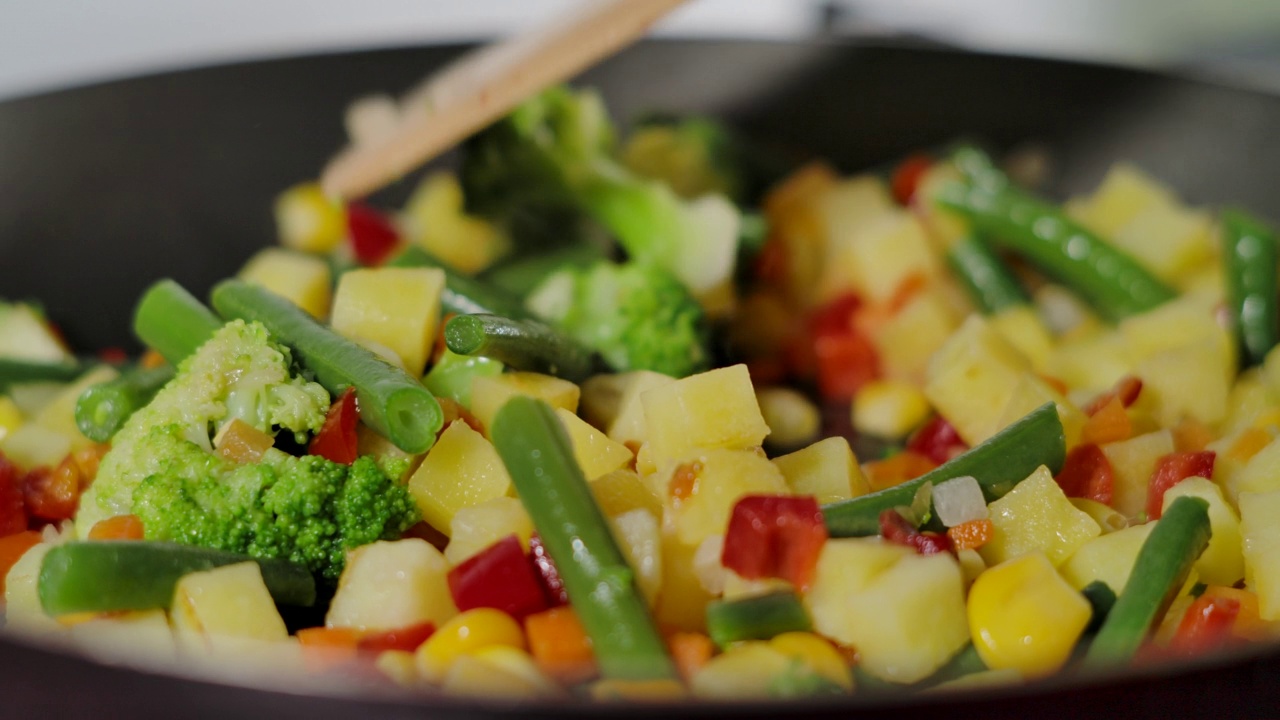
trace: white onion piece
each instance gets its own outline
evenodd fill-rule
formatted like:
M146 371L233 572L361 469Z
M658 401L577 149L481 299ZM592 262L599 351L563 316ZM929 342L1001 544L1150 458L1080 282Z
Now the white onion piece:
M712 595L720 595L723 591L725 582L726 570L721 563L724 541L724 536L714 535L708 537L700 544L693 557L693 571L703 589Z
M933 505L939 519L946 527L953 527L974 520L984 519L988 517L988 509L980 486L973 476L961 476L937 484L933 490Z

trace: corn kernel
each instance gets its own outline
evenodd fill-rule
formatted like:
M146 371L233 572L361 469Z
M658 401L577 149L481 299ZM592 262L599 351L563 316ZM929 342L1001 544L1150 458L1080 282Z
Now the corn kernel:
M970 590L968 601L968 619L973 642L984 663L991 669L1014 669L1026 676L1047 675L1057 670L1066 662L1091 616L1090 604L1060 576L1044 553L1034 552L993 567L978 577Z
M341 205L325 195L318 183L309 182L296 185L286 190L277 197L274 210L277 228L281 244L288 248L315 253L328 253L335 249L346 234L345 211Z
M440 680L459 657L472 654L484 648L496 646L507 646L523 650L525 646L524 634L518 622L504 612L490 608L476 608L457 615L442 626L416 651L418 669L422 676L430 680Z
M7 396L0 396L0 440L19 427L23 422L22 414L12 399Z
M861 388L855 396L852 410L854 427L861 432L887 438L903 437L925 420L930 410L930 406L923 392L916 386L903 381L886 380L869 383Z
M847 691L852 691L854 686L849 666L838 650L828 641L820 636L810 632L787 632L776 636L768 642L773 649L802 662L819 676L834 683Z
M792 448L812 442L819 434L821 423L820 414L815 404L802 394L790 388L771 387L758 390L756 394L761 413L770 430L765 443L773 447L784 448Z

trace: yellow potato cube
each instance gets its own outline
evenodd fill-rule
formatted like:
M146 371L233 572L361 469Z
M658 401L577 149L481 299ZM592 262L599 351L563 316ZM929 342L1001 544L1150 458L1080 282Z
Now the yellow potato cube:
M447 172L437 172L424 179L410 198L405 208L404 217L409 237L426 250L452 267L468 274L480 272L510 250L511 241L498 227L482 218L465 213L462 187L454 175Z
M958 316L951 302L938 290L931 288L915 295L882 325L875 329L871 339L876 349L886 377L918 385L925 377L930 359L956 329L963 316Z
M1113 236L1141 212L1153 206L1169 207L1176 204L1176 199L1169 189L1135 166L1125 163L1118 163L1112 166L1102 183L1092 196L1086 200L1072 202L1075 210L1073 216L1087 226L1105 237Z
M926 396L935 408L950 421L962 438L971 446L979 444L999 430L1004 409L1013 395L1022 376L1031 369L1026 358L979 316L974 314L947 341L930 361L924 391ZM983 398L983 402L974 402L974 398Z
M1080 546L1059 568L1063 576L1075 589L1082 589L1090 583L1096 581L1104 581L1117 595L1123 591L1142 545L1158 520L1108 533L1092 539Z
M1258 493L1248 492L1240 494L1239 503L1247 587L1258 594L1259 614L1264 620L1273 621L1280 620L1280 524L1275 521L1280 515L1280 490Z
M0 443L11 432L17 429L24 422L21 411L11 398L6 395L0 397Z
M1177 284L1193 275L1201 266L1215 258L1212 236L1212 220L1208 213L1175 205L1153 205L1140 211L1115 233L1109 237L1116 247L1127 253L1161 279Z
M4 579L5 623L4 630L9 633L28 635L39 635L62 632L65 628L58 621L45 613L40 602L37 583L45 556L53 544L42 542L32 547L18 559L9 570Z
M1093 519L1070 503L1046 467L1041 466L1006 495L990 504L989 511L994 530L992 540L978 549L989 567L1032 552L1043 552L1055 565L1060 565L1085 542L1100 535L1102 530Z
M333 302L331 324L334 330L345 337L359 341L370 341L389 348L400 358L406 371L413 376L421 376L436 338L440 315L440 299L445 281L444 271L438 268L405 268L384 267L351 270L341 275Z
M653 454L658 463L685 455L698 448L747 448L761 445L769 430L760 411L746 365L740 364L694 375L645 391L640 395Z
M659 519L663 513L662 499L649 488L636 472L625 469L620 469L601 476L588 483L596 502L606 516L614 517L635 509L644 509Z
M461 508L454 513L450 526L449 542L444 551L444 556L451 566L457 566L477 553L513 533L518 537L522 545L527 551L534 528L533 523L519 498L505 497L493 498L474 506Z
M43 318L29 304L16 303L0 308L0 357L15 358L36 361L60 362L71 360L71 355Z
M116 664L123 662L155 669L171 668L178 658L176 641L163 609L127 613L113 617L101 617L71 626L69 634L78 649L101 661Z
M1136 518L1145 512L1150 477L1159 458L1175 451L1172 433L1168 430L1160 430L1133 437L1127 440L1103 445L1101 449L1111 465L1113 472L1112 507L1130 519Z
M289 188L276 197L274 208L275 219L280 243L287 248L314 253L329 253L336 249L346 235L347 229L345 210L341 203L327 196L317 182L304 182Z
M462 508L475 506L491 499L507 495L511 487L510 477L495 448L487 439L460 420L455 420L439 437L408 482L408 487L424 520L442 533L449 533L454 514Z
M512 397L519 395L541 399L555 408L562 408L576 414L581 390L573 383L553 376L530 372L509 372L494 376L478 376L472 379L471 396L471 412L483 425L487 431L500 408Z
M1082 338L1059 342L1051 351L1045 365L1045 373L1062 381L1070 387L1094 393L1110 389L1123 377L1133 373L1133 367L1125 341L1119 333L1109 331Z
M349 553L348 561L325 619L326 627L347 627L362 630L385 630L401 628L424 622L433 622L438 628L457 613L447 583L449 564L436 548L418 537L394 541L380 541L357 548Z
M1092 612L1089 602L1060 576L1046 556L1038 552L1033 552L989 568L978 577L970 590L967 607L970 632L979 655L988 669L1013 669L1028 677L1048 675L1058 670L1066 663L1090 619Z
M991 326L1028 359L1036 372L1044 372L1053 348L1052 336L1037 311L1033 307L1024 305L1015 305L996 314L989 319Z
M1167 509L1177 497L1188 496L1197 497L1207 501L1212 535L1208 546L1193 567L1203 583L1231 587L1245 576L1239 516L1235 509L1228 504L1221 489L1211 480L1200 477L1191 477L1181 481L1165 492L1162 508Z
M646 441L648 437L640 395L647 390L674 382L674 378L654 371L640 370L623 373L599 375L587 379L582 385L581 409L583 418L595 427L604 429L609 438L621 443L632 443L638 445Z
M835 253L829 257L828 274L836 273L842 287L851 287L861 296L871 302L885 302L891 299L905 281L913 277L931 279L940 273L941 267L936 254L931 247L923 227L918 219L906 209L894 208L870 218L856 229L856 238L835 249Z
M1191 344L1157 353L1135 364L1135 373L1143 380L1142 405L1150 409L1153 416L1162 426L1176 425L1182 419L1190 417L1212 427L1225 419L1235 356L1211 345Z
M927 419L931 410L928 399L915 384L899 380L880 380L867 383L856 392L852 407L852 417L854 428L863 433L891 439L903 438Z
M660 487L667 487L666 499L667 515L681 541L692 546L700 545L708 536L725 534L734 505L744 496L754 494L788 494L785 478L778 468L761 454L748 450L710 449L684 457L663 474ZM671 484L689 476L693 477L691 485L678 493L671 491Z
M289 300L316 318L325 318L329 313L331 298L331 272L329 266L321 257L279 248L267 248L254 255L238 274L242 280L258 285Z
M175 588L171 615L180 618L180 626L209 636L224 636L266 641L285 641L289 636L287 629L263 580L260 568L256 562L243 562L189 574L181 578Z
M846 438L836 436L821 440L795 452L772 459L793 494L815 496L819 503L827 503L860 496L870 492L870 486Z
M73 450L88 446L93 443L81 434L75 419L75 406L82 393L93 385L114 379L119 376L119 371L109 365L99 365L67 385L47 404L34 416L33 422L41 426L70 438Z
M612 439L573 413L562 408L557 408L556 412L568 434L574 455L586 479L591 480L629 465L633 459L633 454L626 446Z
M1239 499L1243 493L1265 493L1280 489L1280 440L1273 439L1245 462L1243 466L1231 473L1220 473L1215 465L1215 477L1220 476L1218 480L1226 492L1228 498L1235 504L1239 505ZM1222 453L1223 459L1229 458L1231 453Z
M620 549L635 574L636 583L651 607L655 604L662 586L663 573L661 532L658 518L646 509L636 508L612 518L611 524Z
M1047 402L1054 402L1063 427L1067 447L1072 447L1078 443L1083 427L1088 418L1074 403L1060 393L1042 378L1034 373L1026 372L1019 378L1011 394L997 423L999 430L1007 427Z
M0 449L6 457L21 467L32 468L43 466L56 466L73 448L72 437L64 433L52 430L32 421L20 426L0 439Z
M713 597L704 587L695 570L694 562L697 546L683 543L674 532L663 532L661 547L662 569L661 590L654 612L654 619L661 626L684 631L705 632L706 626L705 620L706 606Z

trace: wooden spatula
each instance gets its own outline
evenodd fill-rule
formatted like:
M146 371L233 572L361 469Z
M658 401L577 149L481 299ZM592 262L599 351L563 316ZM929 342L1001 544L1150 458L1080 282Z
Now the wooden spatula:
M347 199L361 197L396 179L510 111L522 101L553 84L565 80L640 37L649 26L686 0L589 0L571 16L471 52L406 94L391 118L383 120L390 126L373 138L348 146L332 159L322 173L321 182L327 193Z

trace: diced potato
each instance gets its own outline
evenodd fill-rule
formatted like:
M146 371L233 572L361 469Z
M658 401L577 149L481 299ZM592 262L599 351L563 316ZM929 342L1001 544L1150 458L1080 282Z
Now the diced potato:
M529 700L548 697L551 693L547 686L534 682L520 674L481 657L477 654L459 656L452 663L441 681L441 689L449 695L482 698L490 701L494 699L513 700Z
M329 312L332 292L331 272L329 266L321 257L279 248L265 248L252 257L239 273L241 279L260 286L291 301L316 318L325 318Z
M158 669L171 667L177 659L177 647L173 633L163 609L128 613L112 617L102 617L72 626L68 632L77 648L95 658L108 663L126 663Z
M516 534L526 551L535 528L520 499L504 496L491 499L473 506L460 508L453 515L449 530L449 542L443 554L451 566L456 566L477 553L509 535Z
M880 380L867 383L855 393L852 409L853 427L860 432L891 439L903 438L927 419L931 410L928 400L915 384L899 380Z
M829 540L824 546L815 573L814 583L805 599L817 632L858 649L861 668L876 677L896 683L912 683L932 674L969 641L963 580L959 566L949 554L917 555L912 549L875 540Z
M981 443L1000 429L1001 417L1021 378L1031 368L1028 360L978 315L969 318L947 341L930 361L924 391L933 406L950 421L962 438L971 446ZM984 398L982 403L974 403L974 398Z
M997 423L998 429L1005 428L1047 402L1055 403L1064 431L1067 447L1073 447L1078 441L1087 417L1077 406L1051 386L1042 378L1034 373L1025 372L1018 380Z
M582 416L590 423L596 427L605 429L607 436L618 442L641 444L648 439L643 406L639 397L644 391L672 383L675 379L657 372L642 370L624 373L592 376L582 384Z
M1280 439L1274 439L1248 459L1241 468L1230 474L1220 473L1215 464L1215 476L1223 487L1228 497L1233 503L1238 505L1240 496L1246 492L1262 493L1280 490ZM1225 460L1231 453L1223 453Z
M1108 239L1163 280L1177 284L1191 276L1203 264L1212 260L1215 255L1211 237L1212 221L1208 213L1172 205L1156 204L1141 210Z
M440 300L445 281L444 271L438 268L406 268L382 267L349 270L341 276L333 301L331 324L336 332L352 340L370 341L389 348L399 357L406 371L413 376L422 375L437 333L440 316Z
M326 627L347 627L363 630L384 630L400 628L424 622L432 622L438 627L458 613L448 589L447 574L450 567L442 554L426 541L417 537L394 541L380 541L351 550L325 621Z
M266 641L284 641L290 636L263 579L260 568L256 562L243 562L189 574L181 578L175 588L171 615L180 617L180 626L209 636L225 636Z
M1124 589L1140 548L1158 521L1133 526L1093 538L1079 547L1059 568L1063 576L1075 589L1082 589L1090 583L1096 581L1103 581L1118 594Z
M598 505L606 516L614 517L636 509L644 509L656 517L661 517L663 512L662 499L647 486L636 472L624 468L601 476L591 481L589 486Z
M725 533L734 506L741 497L752 494L786 494L788 490L784 477L778 468L761 454L748 450L709 449L680 458L666 473L661 473L660 486L669 488L674 477L689 472L694 479L685 497L673 497L672 492L665 493L668 515L681 542L695 547L708 537Z
M568 381L548 375L530 372L510 372L495 376L478 376L472 379L471 400L471 412L487 430L492 424L494 418L507 400L518 395L533 397L545 401L554 408L562 408L576 414L580 393L578 386Z
M1159 458L1176 450L1170 430L1159 430L1118 442L1102 445L1101 449L1111 465L1113 473L1112 506L1128 518L1136 518L1145 512L1150 477Z
M318 182L306 182L290 187L279 195L275 201L274 212L280 243L287 248L314 253L329 253L336 249L345 236L347 231L345 211L342 205L325 194Z
M58 362L71 360L72 356L41 316L29 305L22 303L0 304L0 357L46 362Z
M475 506L491 499L507 495L511 487L511 479L497 451L487 439L461 420L455 420L441 434L409 481L408 486L425 521L444 534L449 532L454 514L462 508Z
M1186 294L1146 312L1125 318L1118 327L1133 362L1137 363L1163 352L1191 345L1215 347L1230 356L1233 345L1228 332L1215 320L1216 305L1220 299L1197 294Z
M22 425L24 421L21 411L13 400L6 395L0 395L0 443L2 443L7 435Z
M56 396L35 415L32 422L70 438L73 450L88 446L93 443L81 434L75 419L75 406L81 394L90 387L99 383L114 379L119 376L119 372L113 366L100 365L85 373L62 389Z
M73 448L72 438L66 434L49 429L37 423L29 422L20 426L0 439L0 451L9 459L23 468L35 468L41 466L56 466Z
M635 574L637 585L651 607L655 605L662 586L663 572L661 533L658 518L646 509L636 508L612 518L612 529L625 558Z
M38 594L38 579L45 556L53 544L42 542L31 547L9 570L4 579L5 631L29 635L38 635L61 632L65 629L59 622L44 612Z
M1073 217L1105 237L1113 236L1145 209L1155 206L1169 207L1176 203L1176 199L1168 188L1135 166L1125 163L1114 164L1099 187L1089 199L1072 202Z
M1247 492L1240 494L1239 502L1246 580L1246 586L1258 594L1259 614L1264 620L1273 621L1280 620L1280 524L1274 520L1280 516L1280 491L1268 491L1259 493Z
M876 303L889 301L904 283L914 277L927 280L939 274L941 267L919 220L905 209L893 208L868 219L856 228L856 237L837 248L828 259L826 274L828 286L851 288L868 301Z
M1037 311L1032 307L1024 305L1014 305L990 317L989 321L992 327L1029 360L1034 370L1039 373L1045 372L1053 346L1052 335Z
M1044 553L1055 566L1061 564L1085 542L1100 535L1102 530L1093 519L1070 503L1046 467L1041 466L1006 495L989 504L990 519L995 527L992 539L978 550L990 567L1028 553L1038 551Z
M559 407L556 411L570 439L574 456L587 479L591 480L629 465L633 459L633 454L626 446L612 439L573 413Z
M1190 344L1155 354L1135 364L1135 372L1144 382L1142 397L1144 404L1149 401L1152 414L1161 425L1172 426L1187 416L1207 425L1217 425L1225 418L1234 364L1234 356L1208 344Z
M1193 566L1203 582L1214 585L1232 586L1244 577L1244 567L1239 517L1235 509L1228 504L1221 489L1208 478L1192 477L1181 481L1165 492L1163 503L1164 510L1178 497L1187 496L1200 498L1207 501L1212 535L1208 546Z
M419 245L452 267L468 274L474 274L488 267L510 249L511 241L498 227L482 218L465 213L462 187L454 175L447 172L437 172L424 179L410 198L405 208L404 215L409 236Z
M684 543L672 532L663 532L661 549L662 568L661 591L654 612L655 621L661 626L676 630L705 632L705 622L706 606L713 598L704 588L694 570L694 556L698 546Z
M779 469L792 493L799 495L814 495L820 504L861 496L870 492L870 486L847 440L842 437L834 436L814 443L805 448L773 459L773 464Z
M879 357L883 371L888 378L919 384L925 377L930 359L956 329L961 319L942 293L930 288L915 295L872 333L871 338Z
M1226 401L1226 415L1220 427L1220 434L1224 436L1236 433L1251 425L1257 417L1275 408L1276 404L1267 382L1259 368L1252 368L1239 374L1233 381Z
M1112 387L1123 377L1133 372L1127 346L1122 336L1115 332L1105 332L1089 337L1058 342L1046 360L1045 373L1060 380L1070 387L1093 393L1101 392Z
M760 445L769 431L760 411L746 365L740 364L694 375L645 391L640 395L653 454L658 463L685 455L698 448L748 448Z
M754 641L741 643L714 657L695 674L690 682L692 693L697 698L709 700L736 701L768 698L772 684L792 667L794 659L765 642Z

